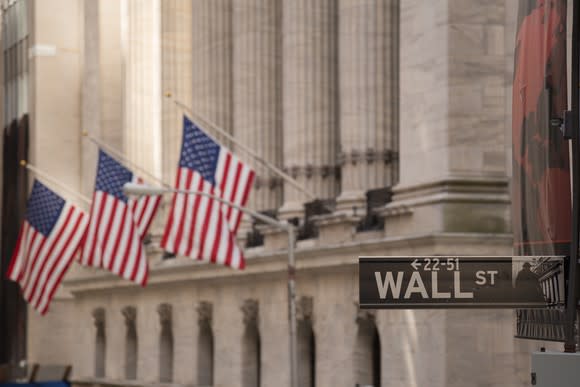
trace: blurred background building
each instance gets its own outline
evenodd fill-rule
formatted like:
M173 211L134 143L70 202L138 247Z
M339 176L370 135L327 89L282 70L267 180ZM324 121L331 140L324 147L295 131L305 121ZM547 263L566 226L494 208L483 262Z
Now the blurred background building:
M184 111L174 100L192 108L192 118L213 135L228 143L214 128L219 126L296 179L321 200L313 202L230 143L235 152L256 167L257 177L249 207L299 224L297 263L300 386L523 386L529 383L529 351L541 344L514 339L514 312L510 310L424 310L362 311L358 309L357 259L358 255L510 255L511 89L517 2L509 0L125 0L2 0L4 154L3 159L2 266L5 270L23 214L29 180L17 162L23 157L89 197L93 191L97 148L82 131L123 152L131 162L171 185L175 179ZM167 213L161 211L153 228L148 254L151 271L148 287L141 288L106 272L73 267L47 316L41 317L17 300L18 286L4 281L0 295L2 330L6 341L1 360L72 364L74 379L86 385L149 385L159 383L204 386L289 386L286 233L245 219L239 236L248 260L244 271L164 255L157 245Z

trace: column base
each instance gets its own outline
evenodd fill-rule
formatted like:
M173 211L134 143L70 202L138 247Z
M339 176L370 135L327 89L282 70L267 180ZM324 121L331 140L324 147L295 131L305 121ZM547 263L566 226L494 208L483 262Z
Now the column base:
M278 218L281 220L286 220L298 217L299 218L304 217L304 202L294 201L296 202L285 202L278 212Z
M365 216L367 208L366 201L366 196L364 191L347 191L349 192L344 192L337 198L336 203L336 211L342 213L351 214L354 216Z
M318 240L320 244L325 245L329 244L333 245L339 242L345 242L353 240L356 234L356 227L363 217L347 212L339 212L331 214L315 216L312 219L318 229Z
M393 201L376 212L385 219L385 236L407 236L427 233L452 232L509 233L510 198L507 178L495 178L451 177L438 181L419 185L395 188Z
M257 227L264 238L264 242L263 246L264 250L269 251L282 250L288 248L288 232L281 228L268 225L261 225Z

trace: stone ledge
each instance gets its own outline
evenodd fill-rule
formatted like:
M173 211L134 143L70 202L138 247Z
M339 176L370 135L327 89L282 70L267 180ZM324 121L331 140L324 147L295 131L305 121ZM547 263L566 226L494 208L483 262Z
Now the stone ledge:
M320 272L325 273L336 270L356 270L359 255L511 255L513 238L511 234L460 233L430 233L401 237L392 237L359 241L349 241L321 247L317 246L296 249L296 264L298 275L307 272ZM165 262L150 269L149 287L166 286L174 286L179 283L190 282L211 282L217 280L222 280L235 282L243 280L253 280L275 276L285 277L287 271L287 250L270 253L264 252L248 256L246 270L234 270L224 266L186 259L176 260L170 263ZM65 279L64 286L74 295L90 292L108 292L112 289L132 291L139 291L142 287L105 271L99 271L92 276L69 279Z
M71 386L76 387L76 386L93 387L205 387L192 384L168 383L150 381L130 380L122 380L103 378L80 378L71 380Z

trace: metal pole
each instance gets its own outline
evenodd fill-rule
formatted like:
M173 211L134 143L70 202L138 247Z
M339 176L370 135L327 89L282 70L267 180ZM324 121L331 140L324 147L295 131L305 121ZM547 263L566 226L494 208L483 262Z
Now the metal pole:
M123 192L127 195L160 195L166 193L177 193L197 195L211 198L239 210L271 225L286 230L288 234L288 294L290 354L290 365L291 387L298 387L297 356L297 332L296 309L295 274L295 254L294 250L295 238L295 227L290 223L286 222L282 222L223 199L206 192L162 187L153 187L141 184L133 183L126 183L123 187Z
M294 226L289 224L287 229L288 233L288 291L290 338L290 357L291 387L298 387L297 353L297 331L296 310L295 277L295 262L294 247L295 231Z
M572 229L570 253L567 306L566 307L567 321L565 343L564 348L565 352L576 352L575 324L576 318L577 301L578 253L578 246L580 191L580 182L578 178L580 170L580 147L578 135L579 125L580 101L579 84L580 62L580 51L578 46L580 43L580 0L574 0L573 5L572 58L571 85L572 85L571 96L572 104L571 108L572 114L572 137L571 135L572 146Z

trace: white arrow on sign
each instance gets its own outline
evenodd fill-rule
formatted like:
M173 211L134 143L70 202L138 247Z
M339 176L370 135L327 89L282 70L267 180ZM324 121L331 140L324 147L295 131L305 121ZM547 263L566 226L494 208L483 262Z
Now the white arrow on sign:
M420 260L416 259L411 263L411 267L412 266L414 270L418 270L418 267L422 266L421 265L418 261Z

